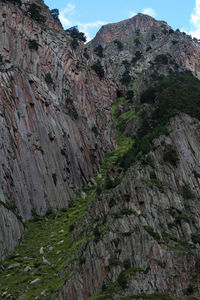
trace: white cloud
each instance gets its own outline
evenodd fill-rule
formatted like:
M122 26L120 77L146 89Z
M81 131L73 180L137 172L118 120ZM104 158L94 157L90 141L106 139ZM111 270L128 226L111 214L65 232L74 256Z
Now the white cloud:
M103 21L97 21L89 23L84 23L78 22L76 21L74 16L76 7L72 3L68 3L66 7L60 12L59 18L64 28L68 28L72 26L78 25L79 30L82 32L84 32L87 38L87 42L91 40L90 33L89 34L90 29L97 28L107 23Z
M130 18L135 16L137 13L135 11L131 10L130 9L129 16Z
M62 10L61 11L59 17L59 18L61 22L64 27L67 26L72 26L72 22L69 20L69 16L73 14L75 10L75 5L71 4L73 3L68 3L66 8L65 8Z
M155 13L154 9L150 8L144 8L142 11L143 14L146 14L154 18L156 17L156 13Z
M80 31L84 32L87 38L87 42L89 42L91 39L90 35L88 31L90 29L97 28L101 26L106 24L106 22L102 21L95 21L97 22L85 23L86 24L82 23L77 23L78 26Z
M188 33L190 34L194 37L198 38L199 40L200 36L200 0L196 0L195 2L195 6L194 11L191 15L191 19L190 20L192 27L191 31Z

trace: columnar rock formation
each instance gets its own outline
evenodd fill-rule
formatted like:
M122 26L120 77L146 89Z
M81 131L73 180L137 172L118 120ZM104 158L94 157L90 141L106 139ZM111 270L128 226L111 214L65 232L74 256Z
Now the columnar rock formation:
M42 243L35 238L39 258L25 256L26 248L14 257L14 266L20 267L18 271L29 272L30 277L23 275L23 291L13 290L13 297L49 297L53 300L122 299L180 299L198 299L200 292L200 258L199 254L200 236L200 204L199 200L200 184L200 120L198 80L189 75L188 71L200 80L200 50L199 41L171 28L167 23L142 14L121 22L103 26L92 41L87 45L71 38L63 29L59 21L55 19L42 1L11 1L4 0L0 4L0 259L6 257L24 238L24 221L59 211L64 222L58 232L50 232L50 240L54 245ZM172 79L178 77L178 72L188 72L181 75L187 84L181 85L181 76L175 83L184 89L179 101L174 85L168 90L172 80L163 81L163 75L176 74ZM160 102L170 99L169 112L166 102L160 111L170 117L164 122L155 114ZM45 218L45 230L54 223L56 230L58 213ZM9 287L0 290L7 298L12 297L13 271L10 275ZM51 285L50 278L54 278L58 286L44 288L43 281L49 269L51 274L46 283ZM13 264L1 264L0 276L13 268ZM104 153L116 150L106 157L101 170L100 165L104 158ZM114 125L113 116L117 126L120 144L117 150L117 130ZM74 202L77 193L84 185L87 185ZM61 245L68 248L65 253L58 249ZM33 264L24 268L24 259ZM144 96L142 92L147 86L151 87ZM112 106L117 96L123 96ZM129 164L122 163L129 158ZM37 283L35 290L30 288ZM56 240L58 234L63 238ZM177 107L172 105L177 100Z
M89 182L91 177L97 170L105 152L110 151L116 145L110 108L112 102L116 95L116 84L113 78L108 65L104 64L105 76L101 81L90 67L93 63L95 58L91 52L89 60L84 56L85 46L80 44L76 52L71 45L72 40L64 31L60 24L53 18L45 5L39 1L41 9L40 13L46 17L46 24L41 24L27 15L29 2L23 4L21 8L6 1L0 3L0 31L1 41L0 46L1 60L0 67L1 143L0 168L1 210L11 209L24 220L29 219L36 215L44 215L47 211L60 209L68 206L69 201L74 198L75 192L85 183ZM13 223L11 219L11 212L5 214L5 223L9 215L9 231L14 230L17 220L13 214ZM13 250L13 246L5 246L3 253ZM13 245L17 244L14 236ZM16 235L17 241L20 236Z

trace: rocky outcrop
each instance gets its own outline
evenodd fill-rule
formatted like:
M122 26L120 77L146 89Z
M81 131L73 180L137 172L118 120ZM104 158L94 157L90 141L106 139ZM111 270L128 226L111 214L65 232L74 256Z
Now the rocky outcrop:
M93 54L88 52L89 57L83 56L86 51L84 45L79 43L76 51L72 46L72 39L66 34L61 26L51 15L44 3L39 1L40 9L40 14L46 17L45 23L41 23L30 17L28 10L30 6L30 2L24 2L21 7L6 1L0 3L0 51L1 55L0 70L0 102L1 112L0 117L1 127L0 142L1 140L0 177L1 195L8 206L12 205L16 214L27 220L37 215L43 215L48 211L60 209L68 206L69 200L73 199L78 188L89 181L91 177L98 169L105 152L111 150L116 144L110 107L115 95L116 85L108 65L104 64L105 77L100 79L91 67L96 58Z
M200 191L199 178L200 169L199 158L199 132L200 122L184 114L180 114L169 122L170 136L162 136L154 141L155 150L149 153L151 163L145 165L138 162L129 169L121 183L113 190L102 195L94 201L86 222L94 221L93 228L98 227L100 237L83 246L77 253L74 258L82 255L87 260L81 265L76 263L71 267L74 271L74 275L64 286L63 291L55 295L52 299L87 299L98 290L102 291L91 299L101 299L100 294L108 299L119 299L123 296L137 296L141 295L141 299L150 299L146 295L155 293L175 295L178 299L184 299L184 295L194 294L198 296L200 292L199 285L199 245L197 239L199 229L200 205L198 196ZM163 159L166 148L170 145L177 150L179 160L176 167ZM92 230L90 225L88 230Z
M9 209L4 206L6 205L0 204L0 226L1 230L0 241L0 256L1 258L6 256L10 253L13 252L14 248L21 242L23 238L24 228L20 221L13 212Z
M200 78L200 49L199 42L179 30L174 31L165 21L158 21L147 15L144 15L140 13L132 18L116 23L103 26L99 31L94 39L88 45L94 50L98 45L102 45L104 55L111 63L116 78L126 85L129 85L129 89L140 90L153 83L154 77L157 72L161 74L168 75L171 71L179 72L187 70L191 71L196 77Z

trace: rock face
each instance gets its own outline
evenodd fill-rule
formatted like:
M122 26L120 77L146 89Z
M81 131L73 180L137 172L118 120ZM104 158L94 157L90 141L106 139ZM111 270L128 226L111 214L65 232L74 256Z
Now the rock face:
M151 75L157 72L166 75L173 71L182 71L189 70L200 79L200 56L199 58L200 49L199 42L183 33L178 30L174 31L165 21L158 21L147 15L139 14L132 18L118 23L110 24L103 26L99 31L94 39L88 45L94 50L98 45L102 45L104 55L111 63L115 76L121 81L127 84L129 83L129 88L138 89L143 89L148 84L152 84L152 80ZM130 80L127 79L127 76L131 76Z
M52 212L61 211L44 218L45 225L40 242L37 234L44 223L37 223L37 232L31 224L29 233L34 246L34 259L22 244L23 250L0 266L0 274L7 286L6 276L10 276L9 287L1 287L2 296L25 299L29 297L49 297L53 300L117 299L152 299L169 300L198 299L200 292L200 198L200 121L184 113L185 96L192 87L196 87L186 111L196 116L191 103L199 106L198 80L194 78L196 86L190 82L184 86L181 100L173 93L180 85L162 90L158 87L150 102L139 102L139 92L145 87L161 80L160 74L167 75L173 71L190 71L200 79L200 69L199 42L178 31L174 32L166 23L141 14L116 24L110 24L103 27L88 47L95 50L100 44L103 48L104 58L100 58L98 51L87 50L84 45L73 41L64 31L59 22L54 19L42 1L35 2L40 8L27 1L6 2L0 2L0 181L0 259L11 253L22 240L24 231L23 221ZM173 116L163 125L155 117L161 93L172 102L177 99L177 107L170 106ZM118 160L133 152L129 152L132 145L140 149L128 168L119 165ZM149 148L148 140L142 140L145 151L130 139L140 135L144 138L152 134L151 130L169 134L155 135ZM120 131L118 149L107 155L99 171L105 153L115 149L117 138L111 110ZM14 269L24 272L20 279L23 286L19 292L12 286L16 284ZM121 98L112 106L119 88L123 92L129 89L130 98ZM76 192L86 184L84 188L75 199ZM49 271L52 277L45 278ZM114 78L124 84L119 85Z
M9 253L13 252L14 248L21 242L23 238L23 234L24 230L23 226L19 220L13 212L9 209L4 206L4 205L0 204L0 227L1 231L0 238L0 258L7 256Z
M75 260L82 254L86 259L83 265L76 263L69 269L75 273L66 284L61 292L55 295L52 299L66 300L81 299L87 299L98 290L104 291L104 298L107 292L107 299L119 299L123 296L133 295L138 296L142 294L144 299L150 299L145 295L157 293L176 295L177 299L184 299L184 290L187 294L188 285L195 286L196 295L200 294L198 271L199 247L194 238L195 234L199 232L200 204L198 196L200 191L200 178L196 175L200 173L199 154L199 134L200 122L184 114L181 114L170 121L169 129L171 133L168 137L162 136L154 141L155 150L150 153L153 163L153 167L149 165L143 166L140 162L133 165L127 172L122 182L108 194L96 199L90 209L90 213L87 217L87 221L96 220L95 226L101 231L104 223L104 230L100 239L83 246L74 256ZM179 160L176 168L162 159L167 145L173 145L178 152ZM101 299L100 294L96 294L93 299ZM113 290L108 286L113 283ZM112 198L116 204L111 205ZM102 221L107 215L106 220ZM161 297L157 299L166 299Z
M0 70L0 105L1 109L0 120L0 152L0 177L1 199L8 207L12 207L15 214L21 216L23 220L27 220L36 215L44 215L47 211L60 209L68 206L70 199L73 199L77 189L90 180L91 176L97 171L104 154L115 147L116 143L113 131L113 122L111 116L110 106L115 96L116 84L113 78L108 65L104 65L105 78L100 80L91 67L96 57L91 52L89 60L84 56L85 50L84 45L79 45L76 51L71 47L72 39L66 35L60 24L54 19L43 2L37 2L40 7L40 13L46 17L46 21L43 25L26 14L31 4L27 1L20 7L6 1L0 3L0 51L1 55ZM9 221L14 230L17 221L16 217L13 223ZM20 223L17 228L21 228Z

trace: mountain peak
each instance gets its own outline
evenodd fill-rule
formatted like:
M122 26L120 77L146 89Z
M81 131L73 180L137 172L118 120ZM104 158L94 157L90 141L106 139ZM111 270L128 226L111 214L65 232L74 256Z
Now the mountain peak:
M116 23L112 23L102 26L100 30L98 32L95 37L90 43L93 47L100 45L104 47L115 40L124 41L127 37L137 35L138 32L145 32L157 28L162 30L165 27L168 31L171 27L164 21L159 21L148 15L142 13L138 13L138 14L130 18Z

